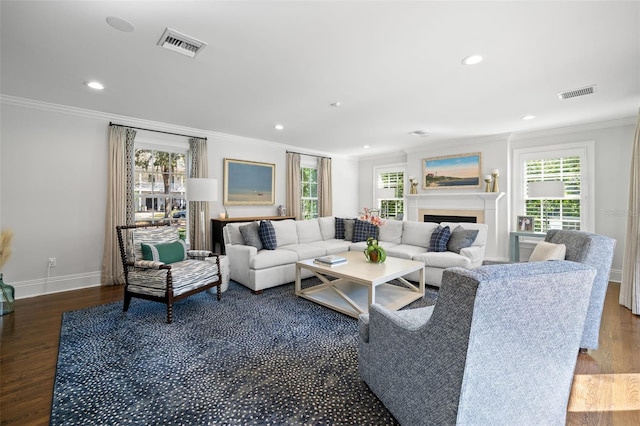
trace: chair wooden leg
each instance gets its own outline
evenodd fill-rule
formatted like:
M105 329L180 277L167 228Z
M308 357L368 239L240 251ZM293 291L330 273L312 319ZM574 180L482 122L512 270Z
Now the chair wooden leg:
M221 281L217 284L216 289L217 287L217 300L220 301L221 299Z
M173 319L173 307L171 303L168 303L167 306L167 324L171 324Z
M131 295L125 289L124 301L123 306L123 310L124 312L128 311L130 305L131 299Z
M263 293L263 290L251 290L254 295L259 295Z

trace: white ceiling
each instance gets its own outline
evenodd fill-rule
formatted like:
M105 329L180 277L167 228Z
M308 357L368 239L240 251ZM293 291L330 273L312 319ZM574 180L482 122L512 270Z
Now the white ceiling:
M304 151L361 156L479 136L529 131L637 115L640 104L640 2L520 1L505 2L299 1L1 1L1 94L287 144ZM161 48L156 45L166 26L206 42L208 46L194 59ZM596 94L560 101L555 93L597 83ZM114 29L104 21L109 15L127 19L136 29L128 34ZM461 59L475 53L485 56L484 62L475 66L462 66ZM90 91L82 82L94 79L104 82L105 91ZM415 129L425 130L431 136L422 138L406 134ZM530 122L519 119L528 113L538 117ZM283 131L273 129L276 122L286 126ZM329 105L338 100L343 105L336 109Z

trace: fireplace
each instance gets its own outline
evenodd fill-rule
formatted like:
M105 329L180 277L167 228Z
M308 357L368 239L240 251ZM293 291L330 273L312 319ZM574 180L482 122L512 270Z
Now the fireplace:
M426 222L442 223L443 222L454 222L473 223L477 223L477 216L470 216L448 215L423 215L423 221Z
M485 223L488 227L486 257L494 257L498 255L497 244L500 230L505 224L498 223L500 215L498 213L498 201L505 193L482 192L458 193L444 193L435 191L431 193L415 194L406 195L405 215L408 221L448 222Z

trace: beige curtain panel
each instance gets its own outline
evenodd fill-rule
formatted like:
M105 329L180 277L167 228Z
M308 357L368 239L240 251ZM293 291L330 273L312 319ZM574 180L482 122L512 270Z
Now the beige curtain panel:
M630 309L634 315L640 315L640 109L636 126L631 165L627 225L627 235L624 253L622 277L619 300L620 304Z
M189 202L189 227L190 247L199 249L212 250L211 245L210 217L209 202ZM208 178L208 157L207 140L202 138L189 138L190 148L190 159L191 163L190 178ZM202 235L201 230L202 228L200 212L204 207L204 218L205 234L204 241L202 241Z
M318 208L319 217L333 216L332 215L332 162L331 158L321 157L318 160L318 181L319 185L318 192L319 204Z
M124 284L123 268L121 262L117 239L116 226L121 225L132 224L134 215L133 210L132 187L132 160L135 135L135 130L124 127L111 125L110 130L108 153L108 172L107 205L105 229L105 237L101 277L101 285L107 285Z
M300 173L300 155L296 153L287 152L286 157L286 166L287 170L286 175L286 207L288 215L295 216L296 219L302 219L301 214L301 205L300 184L301 180Z

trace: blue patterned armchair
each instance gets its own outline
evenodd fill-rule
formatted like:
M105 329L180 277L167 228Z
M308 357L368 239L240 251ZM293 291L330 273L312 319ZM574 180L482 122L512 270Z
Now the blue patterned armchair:
M132 297L161 302L167 304L167 323L173 322L173 303L194 294L217 286L217 299L221 300L221 286L220 261L219 256L205 250L188 250L180 237L177 227L166 224L158 225L132 225L116 227L125 280L124 311L128 310Z
M475 269L451 268L444 271L443 281L436 304L430 307L392 312L377 304L372 304L368 313L359 317L359 369L361 377L402 425L535 425L564 425L577 355L589 303L589 291L596 272L593 267L569 261L543 262L484 266Z
M597 349L599 345L599 335L601 320L604 304L615 247L616 240L607 236L572 230L549 230L545 238L547 242L558 244L565 244L566 248L565 259L589 265L596 269L597 273L593 283L588 311L580 347L582 352L588 349Z

